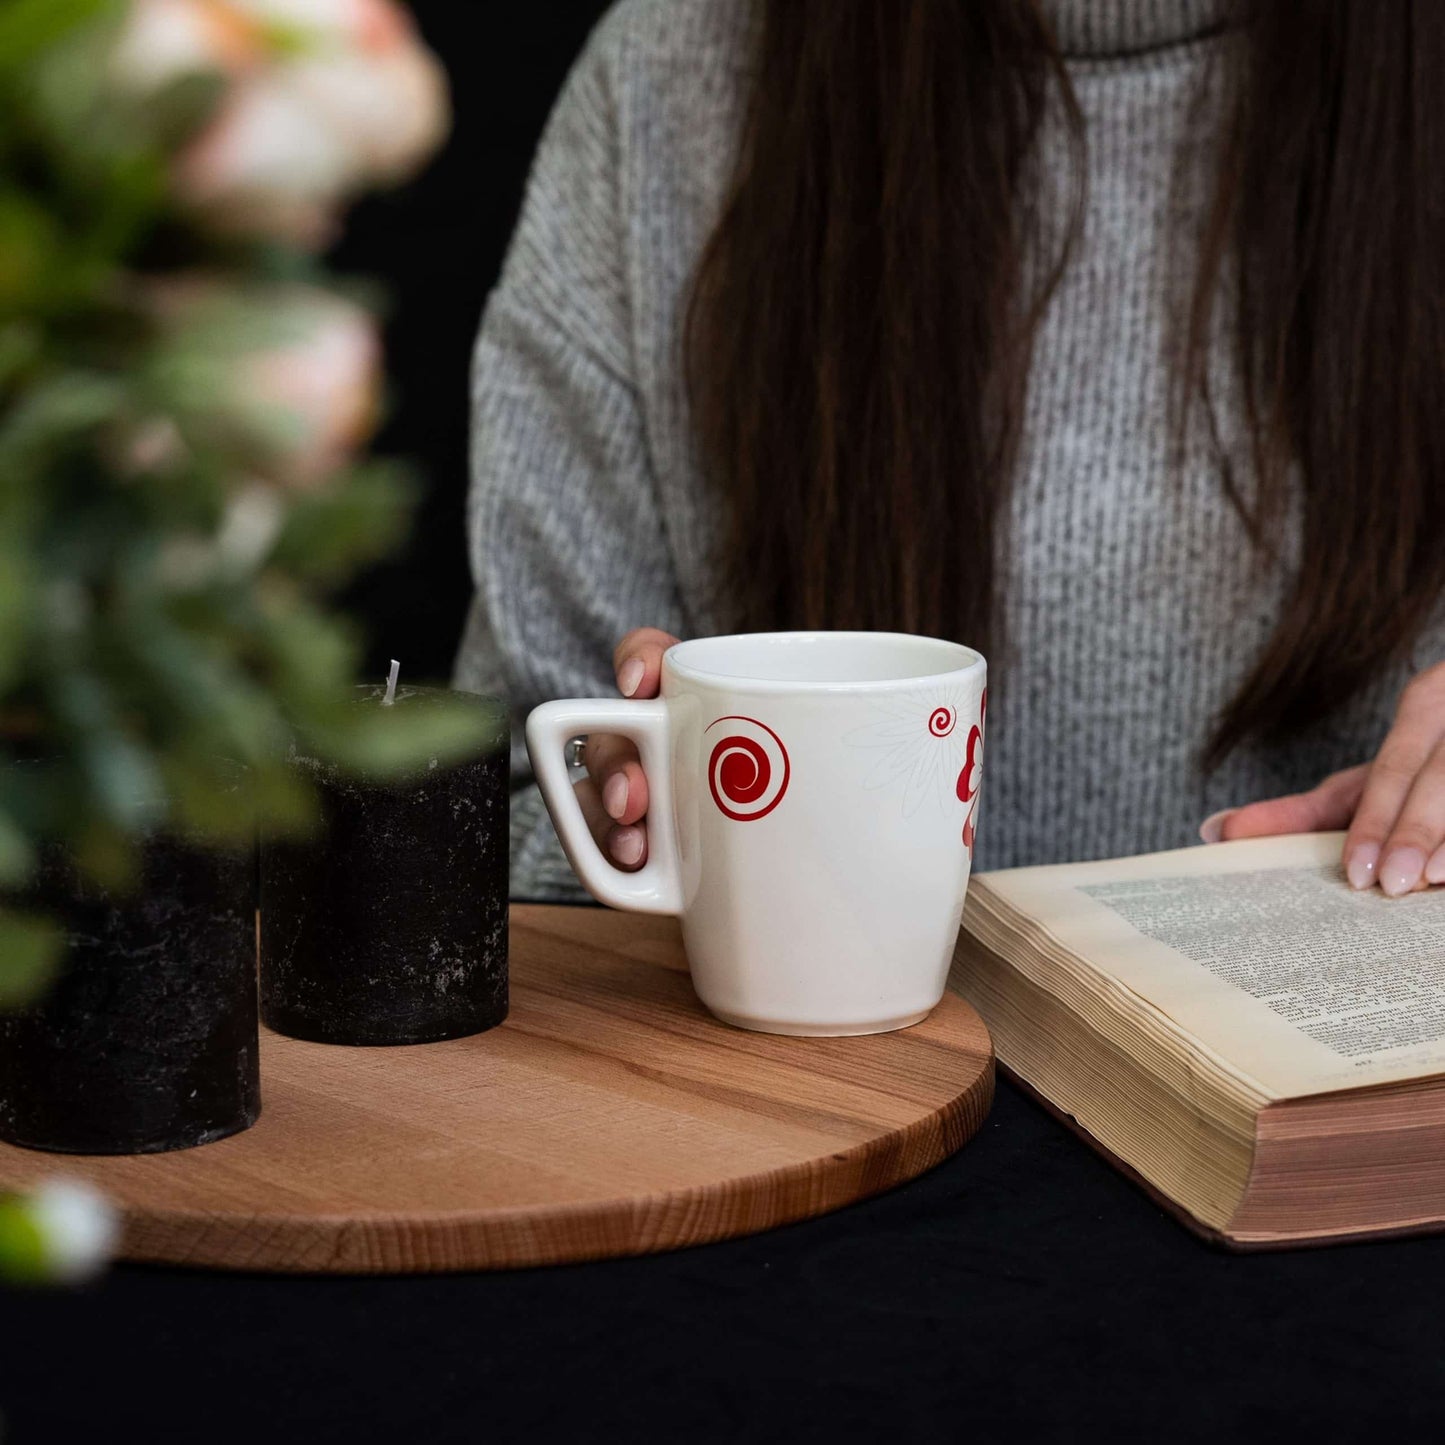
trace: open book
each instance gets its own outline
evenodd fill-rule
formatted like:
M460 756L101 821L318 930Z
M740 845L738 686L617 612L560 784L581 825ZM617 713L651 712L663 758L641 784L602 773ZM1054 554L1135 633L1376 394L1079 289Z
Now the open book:
M971 881L951 983L980 1011L992 1034L999 1063L1117 1164L1200 1231L1237 1247L1264 1247L1445 1226L1445 888L1393 900L1348 889L1339 869L1342 834L1323 834L1217 844L1134 858L981 874Z

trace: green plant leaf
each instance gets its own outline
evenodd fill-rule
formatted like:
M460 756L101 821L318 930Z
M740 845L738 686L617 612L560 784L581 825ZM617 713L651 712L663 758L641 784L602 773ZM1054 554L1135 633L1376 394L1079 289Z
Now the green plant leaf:
M179 77L146 98L144 118L150 140L160 148L169 150L190 138L214 111L227 88L226 78L216 73L194 72Z
M17 376L35 363L43 343L39 329L22 321L13 321L0 326L0 392L12 385Z
M56 449L74 445L77 434L84 434L124 414L127 398L125 385L119 378L68 370L37 384L0 418L0 473L9 485L52 463Z
M85 295L110 274L114 265L125 257L140 236L148 230L166 204L166 172L159 156L143 148L118 150L105 158L101 185L96 186L88 226L77 239L74 264L57 289L63 300Z
M35 572L32 556L15 543L25 541L23 537L0 537L0 691L6 687L19 669L27 649L35 588Z
M55 922L39 915L10 908L0 909L0 1008L18 1008L34 998L42 991L59 959L64 940L63 932Z
M251 798L258 823L271 833L294 836L311 834L320 822L320 810L315 790L303 773L278 761L274 765L253 770L250 785Z
M0 1278L15 1285L32 1285L43 1282L48 1276L47 1254L43 1232L23 1196L0 1195Z
M120 727L109 692L97 677L73 668L55 678L51 697L69 735L67 742L74 751L99 816L122 831L142 831L154 825L165 804L165 789L155 761L147 749Z
M331 583L344 579L360 566L392 552L405 537L417 495L415 484L397 467L378 463L337 478L324 489L298 497L290 510L273 549L271 562L297 575Z
M30 195L12 190L0 191L0 316L31 312L49 290L51 268L63 244L57 217Z
M354 629L345 622L296 600L275 598L266 613L263 635L274 685L293 710L326 705L327 701L344 692L351 680L360 653Z
M14 818L0 811L0 885L13 889L22 885L28 878L34 866L35 855L29 839Z
M83 820L75 824L70 841L71 853L79 870L104 889L123 893L135 886L139 876L137 853L130 836L120 828L101 820Z
M323 756L345 768L380 777L395 777L432 765L445 766L475 756L497 745L505 727L501 710L478 707L462 699L441 694L420 707L385 708L365 703L350 703L314 724L310 736Z
M13 385L20 374L34 365L42 350L43 336L35 325L20 320L0 324L0 394Z
M0 72L18 72L23 70L36 56L82 24L114 9L113 0L6 0L0 7Z

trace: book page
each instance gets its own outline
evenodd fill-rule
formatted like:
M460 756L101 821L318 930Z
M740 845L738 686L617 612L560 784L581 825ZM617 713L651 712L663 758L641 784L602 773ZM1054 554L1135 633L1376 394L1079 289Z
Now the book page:
M1445 888L1389 900L1376 890L1357 894L1343 881L1339 864L1342 834L1325 834L1214 845L1132 859L985 874L975 881L1033 919L1064 947L1156 1008L1267 1097L1291 1097L1445 1072Z

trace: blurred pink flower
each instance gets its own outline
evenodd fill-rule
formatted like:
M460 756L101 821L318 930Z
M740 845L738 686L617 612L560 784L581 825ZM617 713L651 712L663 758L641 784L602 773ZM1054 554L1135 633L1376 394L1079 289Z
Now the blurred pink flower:
M227 233L272 236L312 248L326 244L333 234L335 210L358 179L352 145L332 128L320 123L286 74L267 71L236 88L215 119L178 158L173 179L183 201L208 219L213 228Z
M271 414L277 420L275 447L265 469L273 479L299 488L319 484L335 471L371 436L379 414L382 354L376 323L368 312L339 296L307 286L278 287L266 304L280 308L286 323L287 339L246 359L238 379L241 400L250 408Z
M327 128L351 141L360 182L389 183L408 176L444 139L450 120L445 76L435 58L419 45L403 44L383 52L358 52L299 62L290 77L306 105Z
M300 283L230 284L217 276L191 272L149 282L144 303L160 328L165 369L161 381L184 434L217 440L231 452L237 473L302 489L320 483L341 467L369 437L379 416L382 376L382 351L376 321L369 311L336 293Z
M239 11L258 21L291 33L298 32L329 41L340 41L349 46L384 50L414 35L414 28L408 11L393 0L228 0Z
M257 21L220 0L131 0L109 61L112 79L127 93L146 95L185 75L210 72L232 77L254 64L261 55L264 35Z
M389 0L230 0L231 7L263 33L288 37L273 60L238 77L207 128L177 158L175 178L180 198L219 229L230 233L274 235L313 248L329 239L337 210L346 199L373 184L395 182L411 172L442 140L450 121L446 77L436 58L423 46L407 13Z

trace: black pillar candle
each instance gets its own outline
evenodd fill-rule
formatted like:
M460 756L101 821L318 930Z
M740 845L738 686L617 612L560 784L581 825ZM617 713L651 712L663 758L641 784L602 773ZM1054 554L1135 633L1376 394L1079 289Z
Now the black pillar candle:
M139 883L132 892L112 894L80 879L68 855L57 847L44 852L34 893L26 902L59 918L69 935L56 980L38 1000L16 1013L0 1014L0 1139L27 1147L86 1154L142 1153L190 1147L228 1136L251 1125L259 1115L254 848L222 851L159 835L142 845Z
M302 842L263 838L261 854L261 1011L265 1024L293 1037L338 1044L391 1045L428 1042L474 1034L503 1022L508 1006L507 943L509 785L506 710L492 700L433 689L404 687L394 693L396 710L428 706L443 696L470 701L487 721L489 737L477 756L453 766L430 766L391 781L351 776L300 756L295 762L312 776L320 794L323 822L315 837ZM382 688L366 689L357 706L384 706Z

